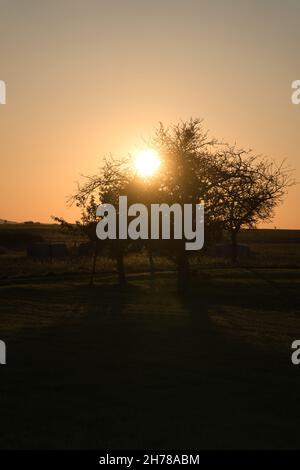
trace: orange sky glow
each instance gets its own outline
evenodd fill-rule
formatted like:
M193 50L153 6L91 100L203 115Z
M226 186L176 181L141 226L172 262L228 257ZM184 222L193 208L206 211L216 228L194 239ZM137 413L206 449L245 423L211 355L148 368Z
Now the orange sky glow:
M61 216L72 222L79 217L78 209L68 207L66 202L81 174L94 173L101 164L102 158L110 153L120 157L135 152L152 133L159 120L166 124L193 117L201 117L213 136L280 160L286 158L289 165L295 169L295 178L300 182L300 107L291 103L291 82L300 78L298 45L300 41L300 2L292 0L281 2L274 0L257 1L231 0L200 1L156 0L145 2L134 0L87 1L67 0L49 2L2 0L0 4L0 78L7 83L7 103L0 106L1 193L0 204L0 218L16 221L32 220L49 223L51 215ZM298 204L300 189L298 185L290 189L283 205L277 209L275 218L267 227L300 228Z

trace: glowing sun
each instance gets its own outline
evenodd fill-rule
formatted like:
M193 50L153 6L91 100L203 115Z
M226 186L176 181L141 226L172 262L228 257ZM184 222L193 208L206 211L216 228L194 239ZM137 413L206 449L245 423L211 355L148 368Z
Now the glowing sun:
M150 148L139 151L137 154L134 163L136 169L139 175L143 177L150 177L157 171L161 164L160 158L158 153L153 149Z

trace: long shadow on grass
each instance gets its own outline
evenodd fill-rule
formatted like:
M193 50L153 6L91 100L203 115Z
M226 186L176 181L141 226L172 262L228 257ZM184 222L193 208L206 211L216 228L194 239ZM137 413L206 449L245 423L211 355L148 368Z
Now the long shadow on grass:
M297 430L299 414L295 409L296 401L282 371L277 371L276 364L240 343L235 342L218 331L210 320L208 311L220 293L213 282L198 282L187 298L179 298L175 292L173 280L160 279L152 286L146 278L136 277L125 290L107 283L92 287L76 286L66 294L70 305L76 300L75 308L86 307L89 314L74 324L54 329L50 335L39 334L35 340L25 341L14 351L10 352L1 398L1 422L4 430L0 442L1 448L186 448L190 449L293 446L297 444ZM220 305L228 294L223 291L223 296L217 298Z

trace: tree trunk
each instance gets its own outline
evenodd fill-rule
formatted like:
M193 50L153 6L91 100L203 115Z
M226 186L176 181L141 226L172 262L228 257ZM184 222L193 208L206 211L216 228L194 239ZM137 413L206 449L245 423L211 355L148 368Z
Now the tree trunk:
M178 291L180 294L184 294L187 292L189 285L190 278L189 265L189 261L187 253L185 249L185 241L183 240L180 247L180 251L178 257Z
M126 285L126 280L124 264L124 254L122 248L119 248L118 246L116 253L116 257L118 276L120 286L122 286Z
M151 278L155 277L154 276L155 270L155 266L153 257L152 248L150 243L148 243L148 247L147 247L149 263L150 273Z
M91 287L94 283L94 278L96 270L96 265L98 253L98 245L97 240L95 243L93 257L92 268L90 280L89 284Z
M237 237L237 231L233 231L231 234L231 239L232 247L231 251L232 259L232 263L237 263L238 255Z

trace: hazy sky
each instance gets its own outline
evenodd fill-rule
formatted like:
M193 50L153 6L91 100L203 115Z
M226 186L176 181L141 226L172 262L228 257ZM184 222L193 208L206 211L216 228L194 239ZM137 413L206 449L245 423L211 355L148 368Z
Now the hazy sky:
M287 158L300 181L300 106L291 104L291 81L300 78L299 46L300 42L300 0L292 0L95 0L0 0L0 78L7 84L7 105L0 105L0 134L1 182L0 217L12 220L32 220L49 221L51 213L74 221L77 211L66 207L66 198L73 190L81 173L93 173L100 164L101 158L111 152L115 155L126 155L140 145L143 137L147 138L159 120L167 123L191 117L202 117L213 135L278 159ZM290 193L271 226L300 229L298 202L300 186L296 186Z

